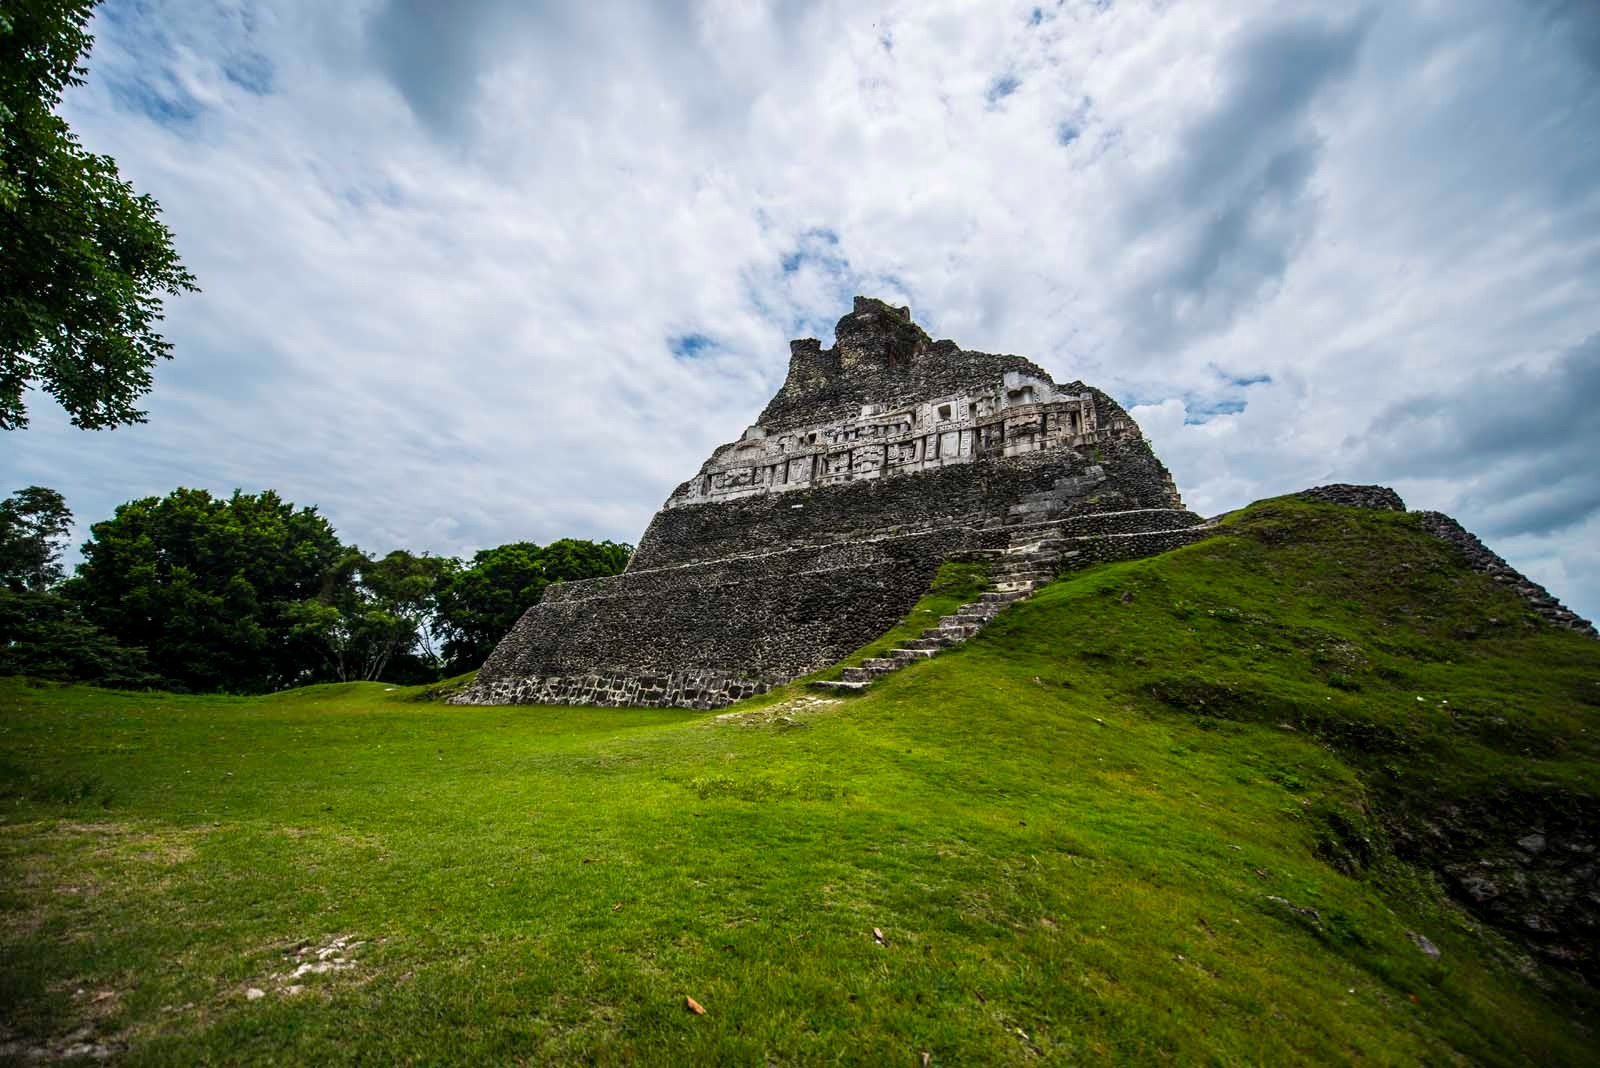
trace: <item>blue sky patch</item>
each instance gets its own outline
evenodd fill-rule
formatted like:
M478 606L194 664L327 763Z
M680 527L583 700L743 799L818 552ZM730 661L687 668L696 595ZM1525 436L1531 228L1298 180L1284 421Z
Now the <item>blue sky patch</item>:
M716 341L700 332L668 337L669 350L675 358L683 360L697 359L707 352L717 347Z
M1194 401L1186 401L1185 425L1204 424L1214 417L1224 415L1235 415L1243 412L1248 405L1244 400L1227 399L1208 402Z
M1063 122L1057 127L1056 136L1058 144L1065 146L1073 144L1081 135L1081 131L1076 124L1069 122Z
M229 81L257 96L264 96L273 92L275 69L270 59L260 52L246 51L231 57L223 66L223 72Z
M849 261L838 252L839 235L829 228L814 228L801 233L796 247L780 257L780 267L783 275L791 275L800 271L808 263L814 265L825 273L836 277L844 275L849 269Z
M997 78L990 86L985 95L988 102L993 105L1016 92L1020 87L1022 83L1016 76L1008 74Z
M1264 373L1242 376L1236 376L1218 371L1225 382L1232 386L1242 388L1263 384L1271 384L1273 380L1271 375Z
M141 113L156 122L168 125L187 124L196 118L202 110L201 105L169 75L162 80L165 84L159 85L143 78L130 80L116 79L109 82L110 91L119 105L129 110Z

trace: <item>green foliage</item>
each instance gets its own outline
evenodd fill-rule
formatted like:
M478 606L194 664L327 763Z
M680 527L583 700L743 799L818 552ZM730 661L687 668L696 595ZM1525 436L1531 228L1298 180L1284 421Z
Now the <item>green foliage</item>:
M60 494L48 488L31 485L0 502L0 586L14 592L45 590L58 582L64 573L60 564L61 544L70 531L72 515Z
M195 690L264 691L318 678L323 654L295 628L305 625L299 607L312 599L336 600L336 590L351 574L350 554L315 507L298 509L269 490L255 496L237 491L224 501L203 490L179 489L164 498L148 497L119 506L113 518L93 525L77 575L65 585L90 621L124 644L145 647L152 669L174 686Z
M517 542L477 552L471 562L449 576L438 592L435 619L449 673L475 668L484 661L523 613L542 598L545 587L552 582L577 580L618 574L625 568L632 551L631 545L563 538L542 548L531 542Z
M150 672L142 649L126 647L83 619L76 605L55 592L42 590L15 591L0 587L0 676L25 675L33 678L88 682L117 687L134 688L156 684L159 680Z
M86 30L94 0L8 0L0 5L0 430L27 425L23 391L32 384L59 400L79 428L94 429L144 421L134 403L150 390L155 360L170 357L171 346L155 329L162 314L162 295L196 290L193 277L181 264L153 197L137 194L109 157L86 152L56 110L64 88L82 83L82 60L93 40Z
M440 586L460 565L454 560L396 550L376 559L351 549L336 570L336 578L317 597L290 607L291 634L323 651L334 679L341 682L382 679L395 660L418 653L428 682L437 677L438 660L429 643L427 624Z
M0 503L0 676L13 674L68 681L83 681L119 686L142 686L156 681L147 668L142 650L126 648L83 619L77 606L61 596L55 588L64 574L60 562L62 544L71 528L72 516L59 492L32 485Z
M314 507L297 509L270 491L215 499L207 491L183 489L121 505L111 519L93 525L76 577L61 584L60 544L72 517L58 493L32 486L0 504L0 587L16 594L4 605L0 672L132 686L155 681L179 690L258 692L325 680L418 683L439 680L447 657L453 673L476 667L550 583L615 574L625 567L631 547L563 538L544 547L518 542L479 552L465 568L458 560L396 550L378 557L344 545Z

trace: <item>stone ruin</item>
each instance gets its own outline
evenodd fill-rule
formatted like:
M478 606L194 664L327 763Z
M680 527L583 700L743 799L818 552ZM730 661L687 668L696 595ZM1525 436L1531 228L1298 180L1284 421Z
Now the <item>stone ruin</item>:
M1026 560L1044 543L1063 567L1158 553L1200 537L1201 518L1184 509L1172 479L1126 411L1106 394L1079 381L1060 385L1027 358L964 350L951 340L933 340L911 320L909 309L858 296L828 350L813 338L793 341L787 381L740 439L717 448L695 476L675 489L650 524L622 575L552 585L502 641L458 704L528 703L718 707L834 663L896 625L925 592L946 560Z

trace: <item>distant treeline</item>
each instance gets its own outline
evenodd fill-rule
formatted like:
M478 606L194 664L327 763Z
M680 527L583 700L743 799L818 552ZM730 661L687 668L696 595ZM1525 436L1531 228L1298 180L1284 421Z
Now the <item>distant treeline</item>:
M297 508L271 491L218 498L203 490L185 489L128 502L93 527L74 575L67 577L61 559L73 519L60 493L31 486L0 502L0 673L121 686L209 692L259 693L318 682L372 680L409 684L433 681L476 668L547 584L619 573L633 550L626 544L563 539L544 546L522 541L480 551L468 561L397 549L378 557L341 542L332 526L314 507Z

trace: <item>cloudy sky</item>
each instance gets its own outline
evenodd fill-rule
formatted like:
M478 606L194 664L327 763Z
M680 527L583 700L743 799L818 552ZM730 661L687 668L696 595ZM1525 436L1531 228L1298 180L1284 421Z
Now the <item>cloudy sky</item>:
M83 433L35 394L30 429L4 436L0 490L39 482L60 489L85 525L127 499L187 487L271 489L327 513L348 542L458 554L512 540L583 536L635 541L657 505L718 443L738 436L783 379L790 336L823 339L857 292L905 302L935 337L1035 358L1059 379L1085 378L1130 404L1193 507L1205 515L1327 480L1392 483L1413 507L1445 509L1586 616L1600 616L1600 10L1594 0L1384 0L1367 4L1233 0L606 2L495 0L108 0L95 20L89 80L65 108L88 148L113 155L138 189L156 196L203 291L168 307L176 358L159 369L147 426Z

